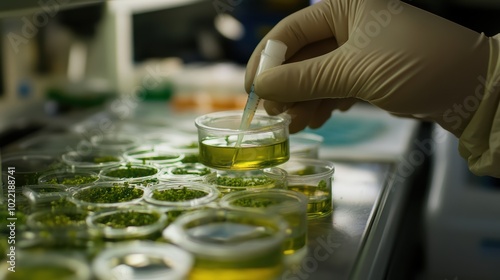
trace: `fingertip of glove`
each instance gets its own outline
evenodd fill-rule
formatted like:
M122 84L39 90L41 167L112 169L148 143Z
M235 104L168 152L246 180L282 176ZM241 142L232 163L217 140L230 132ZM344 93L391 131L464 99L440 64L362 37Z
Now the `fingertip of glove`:
M269 74L265 71L256 77L253 84L255 93L260 97L262 98L269 99L268 96L271 91L270 89L269 78Z

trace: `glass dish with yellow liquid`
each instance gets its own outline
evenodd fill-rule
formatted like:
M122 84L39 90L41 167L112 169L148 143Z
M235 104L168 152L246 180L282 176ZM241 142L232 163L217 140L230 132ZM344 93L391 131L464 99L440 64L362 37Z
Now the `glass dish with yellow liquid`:
M287 175L287 189L300 192L308 197L307 214L309 219L319 218L329 215L332 211L332 183L334 171L334 164L330 161L319 159L297 158L293 158L278 167L286 171Z
M284 267L283 260L283 244L286 234L287 224L284 219L276 215L268 215L251 211L246 211L215 209L206 209L187 213L180 216L163 231L163 237L168 241L193 254L195 260L193 268L188 279L195 280L217 279L222 280L266 280L277 279L283 272Z
M289 159L290 155L288 126L290 122L290 118L286 115L270 116L261 112L257 112L254 117L249 129L243 131L238 129L242 118L242 111L224 111L207 114L196 118L195 123L198 130L199 146L199 158L200 162L207 166L215 169L228 170L252 170L275 166L285 162Z
M287 234L284 244L283 252L285 255L285 261L293 262L297 262L303 258L307 252L306 242L307 240L307 208L308 198L302 193L290 190L280 189L263 189L259 190L251 190L234 192L222 197L219 203L222 208L238 210L249 210L272 215L278 215L285 219L288 223Z

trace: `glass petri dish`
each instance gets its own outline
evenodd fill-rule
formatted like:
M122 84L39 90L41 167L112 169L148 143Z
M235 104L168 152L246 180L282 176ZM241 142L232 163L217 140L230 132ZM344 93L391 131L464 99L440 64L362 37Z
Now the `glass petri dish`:
M290 142L290 156L293 157L310 158L319 159L319 149L324 140L322 136L317 134L306 132L300 132L295 134L291 134L289 138Z
M247 170L243 171L229 170L216 170L216 176L206 178L206 183L216 186L223 195L235 191L260 189L281 188L286 188L286 173L284 170L277 167L272 167L259 170Z
M287 163L278 166L287 172L287 189L297 191L302 193L308 197L308 204L307 208L308 218L310 219L323 217L329 215L332 211L332 183L334 171L334 163L329 161L318 159L296 158L291 158Z
M51 209L40 210L28 215L26 223L30 233L27 238L35 240L34 247L48 249L50 248L64 250L75 249L85 251L89 246L93 246L93 239L86 223L86 219L88 212L73 208L59 209L55 210Z
M92 145L95 149L99 151L110 152L124 152L140 145L141 138L126 134L114 133L110 133L112 134L107 134L95 135L91 137L90 141Z
M160 280L164 279L175 280L181 280L186 279L194 263L194 259L192 255L186 251L174 245L148 241L133 241L129 242L118 242L112 247L106 248L97 255L92 262L91 267L98 280L125 280L129 279L144 280Z
M156 233L161 235L161 231L167 226L167 215L157 209L138 206L125 208L105 210L91 213L86 220L88 226L101 237L114 240L118 240L142 238L146 238Z
M21 251L17 253L16 262L16 272L13 273L7 269L8 267L5 261L0 272L0 279L9 280L42 279L75 280L88 280L92 279L92 274L90 269L86 262L80 258L75 257L55 251L45 251L42 253L34 253L26 251Z
M158 178L160 182L174 182L179 181L184 182L189 181L198 182L202 182L207 180L212 177L216 176L216 172L212 169L200 163L185 163L174 166L167 167L161 170Z
M27 225L32 229L55 229L70 228L81 229L86 227L86 223L85 220L88 212L75 209L60 209L56 211L48 210L39 211L28 215L27 220Z
M190 134L177 131L174 133L170 134L167 136L163 133L160 135L145 135L146 143L152 143L155 145L160 145L161 147L183 155L185 157L180 161L183 163L199 163L199 151L198 134Z
M286 115L270 116L262 112L256 112L249 129L243 131L239 130L240 123L242 118L242 111L224 111L206 114L195 119L195 124L198 130L199 146L199 159L202 164L215 169L226 170L250 170L261 169L278 165L287 161L290 157L289 142L289 135L288 126L290 122L290 118Z
M63 153L68 151L68 149L75 148L82 139L82 135L74 133L66 132L52 132L49 134L45 133L29 137L25 140L20 142L18 146L21 150L26 151L49 151L55 153Z
M131 150L125 152L124 156L127 161L138 164L151 164L164 167L176 164L181 162L184 158L184 154L179 153L172 150L167 149L167 147L155 146L152 145L148 146L140 146Z
M2 155L2 181L5 185L8 182L9 170L13 170L15 176L16 186L30 185L38 183L38 178L42 173L61 168L63 165L60 160L59 155L55 154L35 153L17 153Z
M121 207L134 205L142 201L145 192L143 186L139 185L130 184L126 182L103 182L78 189L72 192L68 199L79 207L84 209L93 210L104 208Z
M24 196L28 199L31 205L32 210L42 209L51 207L51 202L62 198L70 195L69 189L67 186L59 184L41 184L37 185L26 185L22 187L22 192Z
M195 182L174 182L170 183L161 183L150 188L146 189L144 199L147 202L154 205L175 209L187 209L191 208L202 207L214 202L220 197L220 192L213 186Z
M251 279L275 279L283 272L283 259L282 248L286 233L287 224L281 217L248 211L244 211L213 209L206 209L186 213L180 216L163 231L163 237L167 240L192 253L195 258L195 264L188 279L203 279L238 280Z
M27 197L31 202L35 203L39 201L43 201L44 198L51 198L55 197L57 198L65 196L69 194L69 189L67 186L60 184L40 184L36 185L26 185L22 187L23 195Z
M71 168L75 170L88 170L96 172L100 172L100 170L111 167L118 166L125 162L124 158L122 157L121 153L112 152L98 151L93 150L84 152L72 151L62 154L62 161Z
M306 244L307 242L307 208L308 198L302 193L290 190L280 189L264 189L260 190L241 191L228 194L221 198L219 205L223 208L237 210L249 210L259 212L266 214L277 215L281 216L288 223L286 240L285 238L283 253L295 261L303 257L307 250Z
M41 175L38 179L38 184L59 184L64 185L68 187L81 187L91 185L99 180L98 174L92 171L83 171L61 170L56 170L54 171L48 172Z
M160 168L153 165L149 165L130 163L129 163L115 167L112 167L101 170L99 174L100 178L104 181L125 181L131 183L148 185L149 184L153 184L158 182L157 178L160 172Z

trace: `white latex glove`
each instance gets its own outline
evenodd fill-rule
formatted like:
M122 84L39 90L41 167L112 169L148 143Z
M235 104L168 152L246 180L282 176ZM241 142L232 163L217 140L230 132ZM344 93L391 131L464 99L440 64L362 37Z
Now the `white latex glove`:
M364 100L396 115L435 121L448 131L460 136L477 109L485 89L490 53L489 43L492 39L430 13L396 0L323 0L323 1L292 14L277 24L263 39L256 48L247 65L245 86L248 92L252 83L261 50L268 39L282 40L288 47L285 64L263 72L255 81L255 93L266 101L264 105L269 114L277 114L286 111L292 116L291 133L307 127L317 128L330 118L333 109L348 109L354 100Z

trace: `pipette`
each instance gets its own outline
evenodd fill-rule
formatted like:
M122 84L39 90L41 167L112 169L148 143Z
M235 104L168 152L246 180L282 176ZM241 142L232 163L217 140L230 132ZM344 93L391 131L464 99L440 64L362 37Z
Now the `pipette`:
M263 71L268 69L282 64L285 59L285 55L287 47L283 42L276 40L269 39L266 43L264 50L262 51L258 67L255 76L256 77ZM243 131L248 129L251 123L257 109L260 99L254 92L254 85L252 85L243 113L242 119L239 127L239 131ZM238 134L238 135L235 147L240 147L242 143L243 137L243 132ZM237 150L235 155L236 157Z

